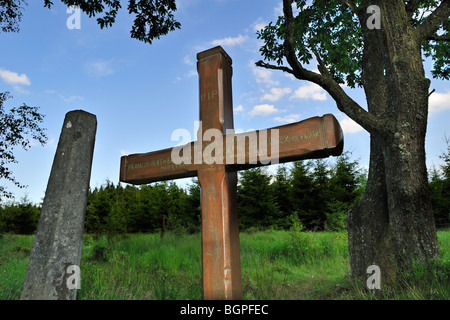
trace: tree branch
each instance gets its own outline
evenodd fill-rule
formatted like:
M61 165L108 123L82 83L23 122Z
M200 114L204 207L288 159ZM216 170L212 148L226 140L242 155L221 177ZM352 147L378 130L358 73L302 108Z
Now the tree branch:
M268 65L264 63L259 63L258 65L266 68L282 70L293 74L297 79L310 81L318 85L328 92L336 102L339 110L345 113L353 120L359 124L369 132L377 132L381 131L381 124L379 118L365 110L357 103L347 95L340 85L332 78L322 61L317 53L314 53L318 61L320 74L309 70L305 69L298 60L296 55L295 46L294 19L292 11L292 4L293 0L283 0L283 8L285 19L285 40L284 44L285 56L292 69Z
M296 56L294 45L295 41L294 34L294 19L292 9L292 4L293 0L283 0L283 10L285 18L285 25L286 29L285 33L284 49L286 58L289 64L293 69L294 72L301 74L307 71L303 67L299 62Z
M287 67L283 66L279 66L268 64L261 60L255 63L255 65L259 67L262 67L268 69L279 70L292 74L294 74L293 70Z
M450 34L439 35L435 34L434 35L428 36L426 40L441 41L450 41Z
M322 60L319 54L315 51L313 51L314 54L318 63L318 68L320 73L324 76L332 78L328 70Z
M428 95L429 98L436 90L434 88Z
M405 9L409 17L412 17L414 13L418 8L420 3L420 0L410 0L406 5Z
M362 12L361 8L356 6L356 4L351 0L343 0L343 1L351 10L355 15L359 17L361 12Z
M448 19L450 12L450 0L442 0L441 4L427 17L417 29L418 36L421 41L421 43L425 40L434 35L439 28L442 23Z

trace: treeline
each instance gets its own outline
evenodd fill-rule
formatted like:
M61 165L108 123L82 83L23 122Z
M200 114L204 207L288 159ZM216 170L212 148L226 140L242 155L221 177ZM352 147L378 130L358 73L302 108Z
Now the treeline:
M450 139L446 136L444 139L447 146L447 152L443 153L440 157L443 161L445 163L438 168L434 167L429 171L429 186L435 221L438 228L450 228Z
M32 234L36 231L41 209L41 206L39 205L32 204L30 200L26 197L25 197L20 200L19 204L14 202L0 205L0 233L27 234Z
M312 230L342 230L345 226L345 215L347 210L364 191L365 175L359 170L357 161L351 162L348 155L340 156L332 167L328 161L318 160L303 162L295 162L292 166L280 165L275 175L268 174L268 169L258 168L239 172L238 191L237 195L240 230L257 229L286 229L290 227L293 214L298 216L305 227ZM175 232L191 233L200 231L201 221L200 187L197 180L193 179L191 184L185 189L178 186L174 182L148 185L138 187L117 185L108 182L105 186L93 190L89 195L86 222L86 232L113 234L117 233L158 232L162 229Z
M366 172L361 169L357 161L350 161L350 154L346 153L334 160L320 160L300 161L285 165L279 165L275 174L269 174L267 168L257 168L238 172L238 207L240 230L289 229L294 221L300 221L304 229L319 231L338 231L345 230L345 222L348 209L361 198L365 190ZM170 231L174 233L192 233L200 231L201 223L200 185L195 178L184 188L172 182L138 186L115 184L108 181L102 186L89 191L85 228L85 233L114 235L126 233L141 233ZM0 232L27 234L35 232L41 208L24 199L19 203L0 206ZM430 187L436 220L438 227L448 227L450 208L450 158L445 159L446 166L430 171Z

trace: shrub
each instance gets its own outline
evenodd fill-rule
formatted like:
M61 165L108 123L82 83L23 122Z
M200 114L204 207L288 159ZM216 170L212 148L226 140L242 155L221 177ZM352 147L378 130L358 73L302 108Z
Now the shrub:
M346 230L346 224L347 212L349 208L347 204L341 202L332 203L328 204L330 212L327 212L326 215L325 230L332 232L341 232Z

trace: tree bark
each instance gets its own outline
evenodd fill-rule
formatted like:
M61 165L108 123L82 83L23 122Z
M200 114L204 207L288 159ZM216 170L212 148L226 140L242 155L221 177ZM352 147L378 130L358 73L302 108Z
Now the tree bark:
M361 201L349 212L347 224L349 239L349 252L352 275L357 276L365 276L367 267L374 264L379 266L385 283L395 283L396 275L404 268L410 268L414 261L429 261L439 256L437 236L431 204L425 158L425 138L427 129L429 80L425 77L421 51L421 42L409 23L404 6L403 1L376 1L381 8L383 25L382 30L364 30L365 43L362 74L368 105L368 111L384 121L380 132L371 132L371 145L370 168L366 191Z

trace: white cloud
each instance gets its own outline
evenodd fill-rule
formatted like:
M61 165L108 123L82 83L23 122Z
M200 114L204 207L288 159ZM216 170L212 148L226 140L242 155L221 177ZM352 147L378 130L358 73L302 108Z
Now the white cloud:
M298 114L290 114L292 115L287 115L283 117L276 117L275 116L274 121L281 123L291 123L296 122L300 120L300 115Z
M30 80L26 74L23 74L19 75L18 73L7 70L0 68L0 77L7 83L17 85L31 85L31 81Z
M429 112L430 114L439 112L448 109L450 109L450 90L446 92L448 93L440 93L436 92L432 93L429 99Z
M253 107L249 114L252 116L259 115L268 115L279 112L281 111L277 109L273 106L275 105L264 104L262 105L257 105Z
M316 84L312 83L312 84L305 85L298 88L290 98L291 99L311 99L316 100L323 101L327 100L327 96L325 91L319 86Z
M247 41L248 37L247 35L243 36L244 35L240 35L236 37L227 37L222 39L218 39L211 41L211 44L215 46L219 46L217 45L224 46L233 46L242 44Z
M272 79L273 72L270 70L258 67L255 65L254 61L250 61L249 65L256 79L256 82L259 83L265 84L271 86L275 86L279 85L279 82Z
M270 91L270 93L266 93L261 99L262 100L268 100L272 102L278 101L280 99L285 95L291 93L292 89L288 88L272 88Z
M343 131L346 134L356 133L364 130L361 126L351 119L347 117L340 121L340 124Z

